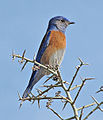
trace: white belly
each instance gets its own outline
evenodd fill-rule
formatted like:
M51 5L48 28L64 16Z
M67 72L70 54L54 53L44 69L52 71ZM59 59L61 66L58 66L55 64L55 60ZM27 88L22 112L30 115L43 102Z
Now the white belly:
M58 65L59 67L64 57L65 49L60 49L62 50L58 50L50 57L49 64L50 66L54 67Z

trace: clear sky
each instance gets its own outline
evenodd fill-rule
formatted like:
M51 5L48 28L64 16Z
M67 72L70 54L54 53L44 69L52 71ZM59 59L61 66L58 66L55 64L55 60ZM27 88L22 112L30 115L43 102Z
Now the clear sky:
M45 102L42 102L41 109L38 108L37 103L33 104L32 106L30 102L25 102L19 111L19 105L17 91L19 91L21 95L26 87L30 77L31 73L32 64L27 65L23 72L20 71L21 67L17 61L12 62L10 55L13 48L17 54L21 53L25 48L27 51L26 56L32 59L34 53L37 53L40 43L46 31L49 19L54 16L60 15L64 16L70 20L75 22L77 24L69 26L66 31L67 43L67 47L65 57L62 66L62 76L64 80L70 81L75 71L75 65L79 64L78 59L79 56L84 61L89 63L90 65L82 68L78 76L77 83L81 84L80 76L85 77L93 77L97 78L93 81L88 82L81 93L81 98L78 99L79 104L76 105L80 108L80 104L83 105L93 102L90 96L94 96L99 102L103 101L103 92L97 95L95 93L103 83L103 24L103 0L44 0L1 0L0 3L0 69L0 79L1 77L0 84L0 119L5 120L22 120L20 119L26 120L30 119L31 120L42 120L40 119L49 120L58 120L58 118L50 111L45 107ZM61 107L57 101L55 105L57 111L59 110L61 114L64 117L71 115L71 110L68 105L65 111L61 111L62 105ZM98 109L88 120L100 120L103 118L103 114ZM40 81L34 88L36 88L42 84L46 77ZM85 111L88 112L89 108ZM32 90L35 92L35 89Z

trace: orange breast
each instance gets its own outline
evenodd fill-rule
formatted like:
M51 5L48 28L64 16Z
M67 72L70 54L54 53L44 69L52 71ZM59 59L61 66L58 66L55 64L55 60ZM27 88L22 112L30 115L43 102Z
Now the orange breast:
M44 53L41 59L41 63L45 64L49 64L50 55L51 57L57 50L61 49L65 49L66 47L66 40L65 36L62 32L58 31L51 31L50 37L49 44Z

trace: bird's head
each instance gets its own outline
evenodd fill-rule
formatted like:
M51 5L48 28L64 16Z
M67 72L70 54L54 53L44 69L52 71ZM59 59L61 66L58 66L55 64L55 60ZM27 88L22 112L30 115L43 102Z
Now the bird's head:
M68 25L73 24L74 24L74 22L70 22L69 20L62 16L55 16L57 17L52 17L54 18L50 19L49 24L49 29L50 29L54 30L52 29L57 30L64 32L65 32L66 29Z

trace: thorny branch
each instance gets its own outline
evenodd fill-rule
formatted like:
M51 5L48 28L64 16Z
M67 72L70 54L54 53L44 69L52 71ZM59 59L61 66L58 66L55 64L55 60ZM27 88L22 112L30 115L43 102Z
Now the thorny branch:
M25 67L27 63L35 63L36 66L34 66L33 70L40 69L40 67L44 68L45 69L51 73L53 74L46 80L42 86L45 90L41 91L40 89L36 89L38 94L36 97L33 93L29 94L29 97L25 98L21 98L18 92L19 99L21 102L20 106L21 106L23 102L29 100L27 101L32 101L33 104L36 101L38 101L38 105L40 108L40 101L43 100L47 100L47 102L46 107L52 111L59 119L64 120L71 120L73 119L78 120L82 120L83 117L84 119L83 120L85 120L93 113L98 109L102 112L103 112L103 108L102 110L100 107L103 103L103 102L101 102L99 103L93 96L92 98L94 102L90 104L81 106L80 108L77 108L75 104L80 93L80 92L85 84L85 81L95 79L93 78L88 78L82 79L82 83L79 85L75 85L73 84L81 67L84 65L89 65L87 64L86 64L79 58L80 63L81 64L76 67L76 71L70 83L67 83L69 82L63 80L62 78L59 70L54 70L47 66L45 66L35 60L35 56L33 60L31 60L25 57L26 50L25 49L22 55L22 56L12 53L12 56L13 60L16 58L22 59L18 61L20 62L18 63L24 63L24 64L21 70L23 70ZM63 110L67 104L68 103L70 104L73 110L73 116L66 119L62 118L55 110L50 107L53 104L51 103L55 100L61 100L63 104L64 102ZM56 87L62 88L65 93L64 97L62 94L62 91L56 91L58 92L54 93L56 95L54 96L49 96L48 93L50 90L54 89L58 88ZM94 106L94 105L98 105L96 107L92 109L89 113L84 117L84 115L84 110L89 107ZM76 89L79 88L76 94L75 93L74 101L71 96L71 91ZM48 85L44 85L51 79L53 79L55 83L55 84ZM97 93L103 91L103 87L102 86L98 92L97 90ZM81 111L79 114L80 109ZM53 78L55 77L56 79Z

